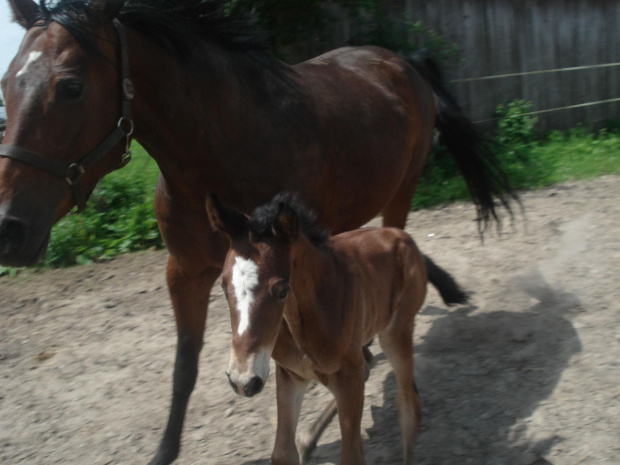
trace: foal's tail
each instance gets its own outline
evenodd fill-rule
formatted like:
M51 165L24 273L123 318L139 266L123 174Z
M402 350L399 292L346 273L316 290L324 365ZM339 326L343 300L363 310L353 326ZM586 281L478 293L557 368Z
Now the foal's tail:
M423 255L424 263L426 267L429 281L437 289L445 304L449 306L455 304L464 304L468 303L468 293L462 290L458 284L452 276L433 262L428 256Z
M488 225L489 221L494 220L499 226L500 222L494 201L494 197L498 198L512 218L511 200L520 205L518 197L511 187L507 177L501 166L500 162L492 152L476 127L467 118L453 96L448 90L439 65L426 51L420 51L406 58L407 62L430 84L436 97L437 107L437 127L440 133L440 142L449 150L466 182L472 199L476 206L480 231L484 230Z

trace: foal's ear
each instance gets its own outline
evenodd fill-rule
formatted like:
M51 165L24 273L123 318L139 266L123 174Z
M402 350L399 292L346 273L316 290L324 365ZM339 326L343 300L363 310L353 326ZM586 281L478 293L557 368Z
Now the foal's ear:
M280 209L272 224L272 229L274 236L285 236L291 241L297 240L299 232L299 220L297 214L289 207L281 204Z
M246 233L248 219L243 213L233 208L222 205L214 193L209 193L206 202L206 209L209 219L214 230L227 235L232 238Z
M13 20L24 28L28 28L33 23L40 13L40 7L32 0L8 0L13 14Z

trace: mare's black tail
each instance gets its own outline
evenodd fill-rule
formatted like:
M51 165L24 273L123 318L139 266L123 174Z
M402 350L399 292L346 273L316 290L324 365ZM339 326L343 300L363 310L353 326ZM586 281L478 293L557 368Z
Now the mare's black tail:
M494 202L494 197L498 198L512 218L511 200L519 204L519 198L512 189L507 177L495 155L491 151L477 128L467 118L453 96L448 90L443 77L438 63L424 50L410 56L406 59L426 81L431 85L437 101L437 127L440 132L440 142L449 150L466 182L473 201L476 206L480 231L485 229L490 220L494 220L499 226L500 222Z
M434 263L428 256L423 255L424 263L426 267L429 281L437 289L445 304L449 306L455 304L464 304L468 303L468 294L460 288L460 287L453 277L447 272Z

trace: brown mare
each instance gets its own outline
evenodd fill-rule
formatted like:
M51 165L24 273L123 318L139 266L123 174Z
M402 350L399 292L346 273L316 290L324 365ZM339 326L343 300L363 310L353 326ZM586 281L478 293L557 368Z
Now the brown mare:
M255 210L251 217L219 203L214 195L207 199L207 210L215 229L229 237L231 245L226 257L222 274L222 287L230 307L233 343L227 375L235 392L250 397L260 392L267 379L270 356L276 363L278 423L272 461L273 465L299 465L300 459L295 444L295 433L304 392L310 380L319 381L333 393L336 401L342 437L341 465L359 465L364 463L360 428L364 398L364 384L367 374L365 348L376 335L395 372L398 388L397 406L404 451L404 464L412 464L414 443L419 427L421 410L413 372L413 340L414 318L426 298L427 278L439 289L447 304L466 303L466 296L450 276L421 254L411 237L399 228L365 228L342 233L331 237L316 226L313 215L290 195L278 194L273 200ZM428 278L425 262L430 265Z
M93 1L59 0L53 7L30 0L9 0L16 20L26 29L25 37L1 84L8 116L5 138L0 148L0 264L25 267L37 263L46 251L52 225L77 205L81 210L89 193L103 176L127 162L126 143L133 137L144 146L162 170L154 202L160 230L170 254L167 279L177 324L178 338L170 414L164 436L152 464L169 464L177 457L186 407L195 383L211 287L220 274L228 247L227 239L211 229L204 207L207 192L215 191L225 203L247 213L282 190L293 191L318 214L319 221L337 233L357 227L382 212L384 225L403 228L436 125L464 175L478 209L478 218L482 223L496 216L493 197L512 197L500 169L443 85L433 60L406 58L377 47L343 48L291 67L274 59L250 33L248 24L222 13L220 0L98 0Z

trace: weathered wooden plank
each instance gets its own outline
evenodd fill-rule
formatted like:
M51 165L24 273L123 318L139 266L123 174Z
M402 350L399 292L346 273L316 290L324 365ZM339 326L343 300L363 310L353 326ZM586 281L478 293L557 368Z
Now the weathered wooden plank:
M394 0L389 3L391 17L397 22L404 19L419 20L446 38L447 42L460 44L464 61L448 64L447 69L450 78L458 79L607 63L620 62L620 1L602 0ZM620 97L620 67L504 78L499 80L455 83L453 89L465 110L475 120L488 119L496 105L515 99L531 100L536 109L548 109L594 101ZM586 108L556 112L540 116L540 128L569 128L579 123L593 124L605 118L620 117L620 104L605 104ZM330 38L299 51L308 55L310 51L320 52L342 45L352 36L358 33L355 22L347 18L346 10L337 7L332 10L340 20L333 26Z

